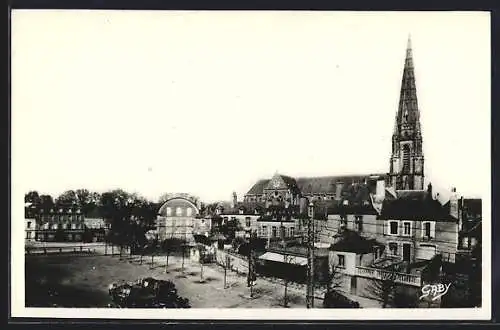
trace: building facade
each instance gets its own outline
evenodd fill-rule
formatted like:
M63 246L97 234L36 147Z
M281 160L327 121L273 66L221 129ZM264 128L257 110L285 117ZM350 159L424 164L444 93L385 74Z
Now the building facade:
M36 240L43 241L72 241L79 242L83 240L83 236L85 229L85 216L78 207L71 206L67 207L61 206L58 208L46 211L42 209L37 217L36 230Z
M36 232L37 226L36 219L34 218L25 218L25 241L35 241L36 237Z
M187 195L183 195L179 196L170 196L163 204L158 211L156 222L156 231L160 240L163 240L173 238L189 242L190 241L194 241L194 230L195 226L201 227L200 226L206 219L200 216L199 207L194 200L184 197Z

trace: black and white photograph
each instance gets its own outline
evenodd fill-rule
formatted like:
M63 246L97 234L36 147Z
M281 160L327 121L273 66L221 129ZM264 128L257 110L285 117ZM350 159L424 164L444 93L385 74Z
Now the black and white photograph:
M11 314L20 317L143 319L396 320L412 319L483 320L491 317L491 103L490 14L485 12L255 11L13 10L11 14Z

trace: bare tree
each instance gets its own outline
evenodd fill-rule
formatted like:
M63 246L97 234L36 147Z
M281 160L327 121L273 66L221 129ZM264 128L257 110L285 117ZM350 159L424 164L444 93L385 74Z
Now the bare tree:
M340 290L342 287L343 274L341 273L339 268L337 266L333 266L329 269L326 286L327 292L327 293Z
M372 279L367 287L367 291L370 297L374 299L378 300L382 302L382 308L388 307L394 303L394 299L396 292L397 285L396 280L396 273L392 267L386 271L381 272L381 279Z

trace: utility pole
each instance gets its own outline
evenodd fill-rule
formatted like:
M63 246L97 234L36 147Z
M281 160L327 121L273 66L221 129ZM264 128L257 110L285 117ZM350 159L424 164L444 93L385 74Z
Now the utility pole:
M281 217L280 229L281 239L281 243L283 248L284 256L285 267L288 267L288 258L285 239L285 233L283 223L283 218ZM286 272L284 275L285 286L284 291L284 304L283 304L285 308L288 307L288 299L287 295L288 285L288 278Z
M182 273L184 270L185 254L185 250L187 238L187 232L186 234L187 229L187 226L185 226L184 233L184 241L182 245L182 267L181 265Z
M307 237L307 253L308 257L307 272L307 291L306 302L307 308L314 308L314 206L311 201L308 208Z
M255 232L252 232L251 237L250 235L249 251L250 249L249 253L248 262L249 260L248 269L248 275L247 284L250 288L250 297L253 298L253 287L255 283L256 278L255 269L255 250L254 252L255 246Z
M230 261L229 256L226 255L225 259L224 268L224 289L228 288L227 287L227 269L229 266Z

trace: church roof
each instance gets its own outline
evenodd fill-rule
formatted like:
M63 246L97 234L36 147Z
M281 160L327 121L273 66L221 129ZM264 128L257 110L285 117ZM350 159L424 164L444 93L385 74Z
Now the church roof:
M259 195L263 194L264 189L268 184L270 181L270 179L261 179L255 183L247 193L247 195Z
M383 173L384 174L367 174L347 175L333 176L311 177L302 177L294 178L284 175L280 175L284 182L291 187L297 187L303 195L318 194L335 194L336 190L336 183L344 183L342 191L348 191L353 184L361 184L377 178L387 179L387 174ZM247 195L261 195L271 180L267 179L263 179L256 182L247 193ZM369 189L375 189L375 186L374 186Z

